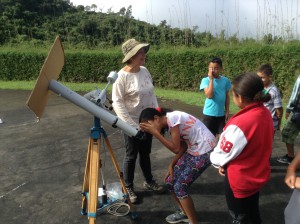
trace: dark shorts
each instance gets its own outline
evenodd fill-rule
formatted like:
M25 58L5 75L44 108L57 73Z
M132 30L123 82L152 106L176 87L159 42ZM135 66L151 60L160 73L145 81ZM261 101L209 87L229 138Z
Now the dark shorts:
M225 125L225 116L220 117L205 115L203 115L203 117L202 121L206 127L210 130L213 135L216 136L217 134L221 134Z

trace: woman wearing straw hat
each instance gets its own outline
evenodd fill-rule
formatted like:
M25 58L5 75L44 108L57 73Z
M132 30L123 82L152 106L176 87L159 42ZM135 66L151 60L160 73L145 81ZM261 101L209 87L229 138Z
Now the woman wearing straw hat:
M126 64L118 73L118 78L113 85L112 92L113 107L118 117L132 126L139 129L139 117L142 110L148 107L156 108L158 105L157 99L154 93L153 81L151 75L145 66L144 68L146 54L149 49L150 45L145 43L141 43L133 39L128 39L122 46L122 50L124 57L122 62ZM143 184L146 189L161 193L165 191L164 187L157 184L152 175L150 157L152 141L152 135L147 134L147 140L140 140L133 137L130 137L124 134L125 147L126 151L123 166L124 179L131 203L137 203L137 197L134 191L134 184L133 184L136 160L139 153L139 163L145 179L144 184Z

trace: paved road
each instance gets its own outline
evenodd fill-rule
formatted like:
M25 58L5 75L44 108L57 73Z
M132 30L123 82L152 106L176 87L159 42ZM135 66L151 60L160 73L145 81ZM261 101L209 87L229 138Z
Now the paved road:
M93 116L64 99L53 94L52 93L41 121L37 124L33 114L26 108L25 103L30 93L29 91L0 90L0 117L4 123L0 124L0 223L11 224L65 224L88 223L87 217L80 214L81 206L81 193L88 140L90 129L93 125ZM200 223L230 223L230 219L228 214L223 191L222 178L212 166L193 184L191 189ZM286 166L276 163L276 157L280 156L285 153L285 147L280 141L280 133L276 133L273 152L271 160L272 170L271 180L261 192L260 203L263 221L267 224L283 224L283 211L292 192L283 183ZM105 213L98 216L95 223L116 224L139 223L144 224L165 223L164 218L175 210L175 206L170 194L157 195L143 190L142 185L143 180L140 169L137 165L135 183L140 202L135 206L138 216L137 220L132 221L130 216L118 217ZM158 141L154 140L153 144L152 159L153 172L158 182L161 182L172 154L161 145ZM108 135L109 140L116 155L119 166L121 166L124 153L123 142L121 131L102 123ZM119 181L107 150L104 144L101 148L101 157L104 162L102 171L107 184ZM159 105L185 111L200 117L200 108L183 104L179 102L161 100ZM300 151L298 142L295 150Z

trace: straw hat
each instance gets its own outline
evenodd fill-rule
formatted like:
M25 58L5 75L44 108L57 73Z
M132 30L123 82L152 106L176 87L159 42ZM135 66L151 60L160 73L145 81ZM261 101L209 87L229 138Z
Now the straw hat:
M124 58L122 62L123 63L127 62L130 59L142 48L146 49L145 50L145 53L147 53L149 49L150 45L151 44L141 43L139 42L134 39L130 39L123 43L122 46L122 52L124 56Z

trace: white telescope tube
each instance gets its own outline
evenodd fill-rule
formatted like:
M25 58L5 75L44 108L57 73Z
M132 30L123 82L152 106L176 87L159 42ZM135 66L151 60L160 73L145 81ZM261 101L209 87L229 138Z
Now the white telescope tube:
M68 100L78 106L92 114L102 120L106 122L114 127L118 127L119 128L123 131L129 136L132 137L137 135L138 134L138 130L137 130L116 116L115 116L109 112L98 106L92 102L80 95L66 87L61 84L55 80L51 80L49 85L49 89L54 92Z

